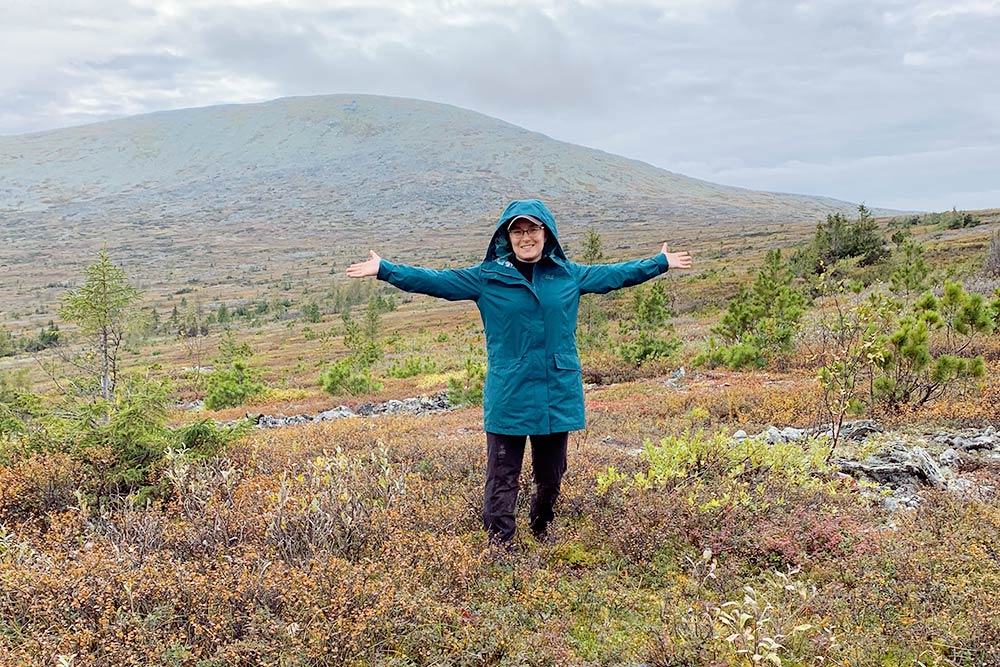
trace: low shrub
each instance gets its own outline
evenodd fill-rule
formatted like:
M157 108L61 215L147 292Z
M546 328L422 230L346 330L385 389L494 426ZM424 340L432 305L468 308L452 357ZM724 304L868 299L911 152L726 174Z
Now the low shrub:
M429 358L425 357L407 357L401 362L393 361L390 365L386 372L390 377L397 378L407 378L432 373L436 373L438 369L436 362Z
M473 357L467 357L464 369L460 376L449 377L447 393L449 401L452 405L483 405L483 393L486 371L486 367Z
M334 395L345 393L356 395L376 392L382 389L382 384L372 378L370 369L366 368L358 370L350 360L346 359L329 364L320 377L320 383L324 391Z

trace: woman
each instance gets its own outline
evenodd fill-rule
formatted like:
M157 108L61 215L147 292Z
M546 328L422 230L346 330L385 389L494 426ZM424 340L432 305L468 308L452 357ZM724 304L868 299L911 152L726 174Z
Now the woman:
M482 264L464 269L433 270L388 262L370 250L370 259L347 268L349 278L374 276L404 290L452 300L474 300L480 311L485 330L488 362L483 401L488 453L483 520L492 543L510 544L515 532L514 512L526 439L530 436L535 487L529 514L532 533L541 540L553 518L553 509L565 470L568 432L584 428L585 422L581 368L574 338L580 294L600 293L640 284L672 268L690 268L692 263L688 252L669 253L666 242L654 258L604 265L582 265L568 261L560 245L554 217L543 203L537 200L513 201L500 217Z

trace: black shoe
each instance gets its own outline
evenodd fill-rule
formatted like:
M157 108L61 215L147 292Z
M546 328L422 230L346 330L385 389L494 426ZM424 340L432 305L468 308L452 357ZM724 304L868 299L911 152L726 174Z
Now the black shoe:
M531 533L535 540L541 543L551 542L552 538L548 530L548 523L542 523L538 522L531 525Z

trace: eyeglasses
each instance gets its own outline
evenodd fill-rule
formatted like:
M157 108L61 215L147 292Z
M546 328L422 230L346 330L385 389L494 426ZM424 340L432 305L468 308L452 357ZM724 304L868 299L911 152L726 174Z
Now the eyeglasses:
M543 233L544 228L539 226L533 226L529 228L517 228L509 230L510 237L515 240L519 240L525 236L538 237Z

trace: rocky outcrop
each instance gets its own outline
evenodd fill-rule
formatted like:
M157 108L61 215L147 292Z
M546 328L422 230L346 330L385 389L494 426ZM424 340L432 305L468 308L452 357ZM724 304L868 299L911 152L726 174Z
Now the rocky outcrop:
M886 440L881 443L877 451L861 460L838 458L834 460L843 475L864 483L865 493L887 510L918 506L920 490L933 488L974 497L993 497L997 488L963 475L960 468L973 457L1000 461L1000 435L992 425L980 431L970 430L958 432L940 431L926 435ZM756 436L769 444L801 441L809 437L822 436L831 437L832 431L828 426L815 429L779 428L770 426ZM883 428L872 420L860 420L843 424L840 435L842 440L862 443L874 434L883 434ZM739 442L751 436L740 429L730 437ZM935 456L931 451L942 447L942 451Z
M247 414L247 418L251 420L260 428L278 428L308 423L320 422L360 416L368 416L392 414L420 414L444 411L452 408L445 391L430 396L410 398L399 400L393 400L377 403L363 403L355 410L343 405L313 415L307 414L300 414L289 416L281 415Z

